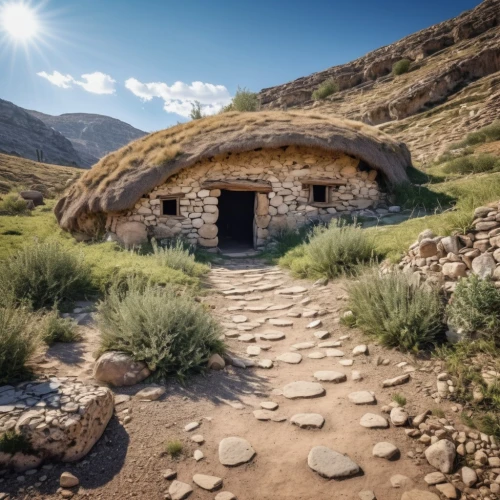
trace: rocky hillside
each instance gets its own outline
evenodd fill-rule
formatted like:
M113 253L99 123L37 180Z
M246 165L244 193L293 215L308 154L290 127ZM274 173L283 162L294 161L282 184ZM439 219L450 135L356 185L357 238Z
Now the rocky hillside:
M28 110L28 112L62 134L72 142L73 146L84 161L86 166L91 166L108 153L116 150L128 143L145 135L147 133L117 119L102 115L82 113L70 113L54 116L35 111Z
M407 37L395 43L376 50L350 63L335 67L259 92L262 108L308 109L315 108L322 113L335 114L377 125L408 144L416 160L424 161L467 133L489 123L499 116L500 107L500 0L484 0L481 4L453 19L438 24ZM332 78L338 83L339 91L322 101L312 101L311 93L323 82ZM410 72L399 76L392 76L392 65L404 58L411 60Z
M84 166L83 161L69 140L61 134L13 103L0 99L0 152L33 160L38 160L37 149L43 151L43 161L52 164L74 166Z

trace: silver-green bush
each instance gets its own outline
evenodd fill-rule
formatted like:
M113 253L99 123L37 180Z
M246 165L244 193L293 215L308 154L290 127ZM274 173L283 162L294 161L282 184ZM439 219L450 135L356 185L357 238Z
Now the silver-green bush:
M164 247L159 246L154 240L152 242L154 257L158 264L178 270L180 270L190 276L200 276L207 273L210 270L208 266L197 262L190 246L185 244L182 240L178 239L171 244Z
M0 215L30 215L31 211L28 207L27 202L18 195L19 194L11 193L5 196L0 202Z
M47 313L40 319L39 328L41 338L46 344L51 345L56 342L73 342L77 340L76 324L72 319L60 317L57 310L54 310Z
M223 353L224 345L220 339L221 329L205 308L186 292L182 294L170 288L163 288L149 284L137 283L132 279L125 286L113 286L105 298L98 306L98 322L101 333L100 352L116 350L128 353L137 361L144 361L152 372L161 378L174 374L182 378L189 372L202 370L213 353Z
M349 307L353 313L356 326L360 327L364 332L375 337L386 346L399 348L403 351L417 351L430 346L436 342L443 329L443 311L442 302L438 290L426 284L421 284L410 274L396 270L386 274L381 274L378 269L373 269L360 277L358 281L353 282L348 285L349 300Z

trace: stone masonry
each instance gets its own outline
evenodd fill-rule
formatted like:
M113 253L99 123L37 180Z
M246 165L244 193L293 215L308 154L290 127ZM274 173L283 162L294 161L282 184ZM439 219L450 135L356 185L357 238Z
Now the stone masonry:
M340 153L331 153L312 148L291 146L281 148L220 155L201 161L171 177L166 183L145 194L130 211L109 215L107 221L107 230L117 235L118 240L125 242L131 230L141 238L154 236L158 240L180 236L184 237L192 244L210 248L218 247L218 198L221 193L220 189L203 189L202 184L206 181L265 181L271 184L273 190L268 193L257 193L255 217L256 245L262 248L270 236L283 227L295 228L316 220L326 222L342 213L353 212L375 206L384 196L375 180L377 172L368 168L361 168L359 160ZM329 194L328 203L311 203L310 185L303 181L308 178L332 179L340 182L345 181L344 185L328 186ZM177 216L161 215L161 198L165 196L179 196L180 212ZM128 238L129 243L136 238Z

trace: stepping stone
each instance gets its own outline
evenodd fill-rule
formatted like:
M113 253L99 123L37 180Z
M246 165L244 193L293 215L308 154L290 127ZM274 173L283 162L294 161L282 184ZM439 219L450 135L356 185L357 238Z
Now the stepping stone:
M271 311L285 310L290 308L293 307L294 304L279 304L271 306L266 310Z
M393 475L390 479L390 482L393 488L407 488L412 486L413 485L413 481L409 478L406 476L399 474L395 474L397 475ZM423 497L419 497L418 495L415 499L416 500L420 500L425 498Z
M339 364L341 364L343 366L352 366L354 362L355 361L348 359L344 359L346 360L339 360Z
M355 381L359 381L363 380L363 376L362 373L356 370L353 370L351 373L351 380Z
M254 417L258 420L264 421L268 421L272 419L275 416L273 412L269 410L263 409L259 409L254 411L253 412Z
M192 431L196 429L200 426L200 423L198 422L192 422L188 424L184 427L184 429L187 433L188 432Z
M322 321L318 319L318 320L313 321L306 326L306 328L311 329L316 328L322 325Z
M255 295L253 296L249 296L245 297L245 300L248 301L257 301L262 299L264 297L261 295ZM241 296L239 299L241 300Z
M215 498L215 500L237 500L237 498L233 493L224 491L225 492L218 493Z
M391 409L390 416L391 422L396 426L401 426L405 425L408 419L408 413L402 408L398 407Z
M327 356L322 352L317 351L308 354L308 358L313 359L322 359Z
M360 500L376 500L376 497L372 490L364 490L360 492L359 492L358 496Z
M283 389L283 394L286 398L290 399L309 398L313 398L322 396L325 394L325 390L322 385L316 382L297 381L287 384Z
M227 308L228 312L239 311L244 309L243 306L232 306Z
M270 341L275 341L284 339L286 336L283 332L275 331L265 331L265 332L258 334L257 335L262 339Z
M293 286L295 287L286 288L276 291L276 294L281 294L290 295L302 293L306 291L307 291L307 289L301 286Z
M315 347L315 343L313 342L304 342L300 343L294 344L290 347L296 350L304 350L309 349Z
M222 479L217 477L201 474L195 474L193 477L193 481L196 485L205 490L210 491L219 488L222 484Z
M336 479L348 477L358 474L360 470L359 466L348 457L324 446L317 446L312 448L308 456L308 466L321 476L330 479Z
M307 297L306 297L299 302L302 305L306 305L310 303L311 302L311 298Z
M260 354L261 350L262 349L258 346L254 345L255 346L248 346L246 350L247 354L250 356L257 356Z
M229 466L237 466L249 462L255 455L255 451L252 447L249 442L242 438L238 437L226 437L219 444L219 460L222 465Z
M227 331L223 334L228 338L235 338L240 336L242 334L238 331Z
M285 327L288 326L293 326L293 321L287 319L279 318L271 318L273 319L269 319L269 323L275 326Z
M254 287L254 290L265 291L269 291L277 288L282 285L280 284L282 283L278 283L274 284L266 284Z
M252 324L248 323L243 323L245 324L241 324L237 325L237 330L242 331L251 331L260 326L261 325L257 323Z
M166 391L166 387L146 387L135 394L135 398L136 398L142 401L154 401L160 398Z
M285 315L288 317L296 318L300 318L301 317L301 313L297 311L290 311Z
M387 387L391 387L404 384L410 381L410 374L406 374L394 378L385 380L382 384L382 387L386 388Z
M379 415L371 413L367 413L360 419L360 425L366 428L385 428L389 427L388 421L383 417Z
M424 481L429 485L434 485L446 482L446 478L444 474L440 472L433 472L428 474L424 477ZM472 485L465 485L469 487Z
M279 407L278 403L271 401L267 401L265 402L261 402L260 404L261 408L266 409L264 410L274 411Z
M246 311L255 312L260 312L265 311L268 309L269 305L249 305L251 306L247 306L244 308Z
M125 403L131 400L131 396L127 395L115 395L114 402L115 406ZM12 411L15 408L13 407L12 406L12 410L6 410L6 412ZM5 407L0 407L0 413L2 413L2 408L4 408Z
M333 348L342 346L342 343L339 341L325 341L327 342L322 342L318 344L318 347L321 348ZM317 332L318 333L317 331L315 334L315 336Z
M162 472L163 478L170 480L175 479L177 476L177 472L171 469L167 469Z
M197 462L203 459L204 457L204 455L202 451L200 450L195 450L193 456L193 457Z
M436 489L443 494L445 498L452 499L456 499L458 498L457 494L457 490L454 485L453 485L449 483L443 483L445 484L440 484L436 485Z
M344 352L340 350L336 349L326 349L326 356L329 357L340 357L344 356Z
M273 361L269 359L262 359L257 362L257 366L261 368L268 369L272 368L273 366Z
M339 336L339 340L346 340L350 339L350 335L344 335L340 337Z
M368 348L367 346L363 344L364 345L359 345L354 348L352 352L353 356L366 355L368 354Z
M310 310L304 309L302 313L302 317L306 318L315 317L318 315L318 311L316 310Z
M204 443L204 439L203 435L199 434L192 436L191 439L194 442L198 444L202 444Z
M320 429L324 424L325 420L322 415L315 413L303 413L297 414L292 416L290 420L291 423L301 428L309 429L314 428Z
M314 332L314 336L319 339L323 339L328 338L329 334L330 335L328 331L321 330L323 331L318 331Z
M372 452L373 456L380 458L389 459L393 458L400 451L397 447L391 443L387 442L378 442L373 448Z
M317 380L321 381L338 383L346 381L347 376L343 373L334 371L318 371L314 373L314 378Z
M277 357L276 360L291 364L296 364L300 363L302 359L302 355L298 353L290 352L286 352Z
M243 334L238 337L238 339L239 341L244 342L253 342L257 339L255 339L255 335L251 334Z
M177 480L174 480L171 484L168 491L170 496L172 500L183 500L191 494L193 490L190 485Z
M234 316L230 319L235 323L244 323L248 321L248 319L246 316L242 315L237 315L235 316Z

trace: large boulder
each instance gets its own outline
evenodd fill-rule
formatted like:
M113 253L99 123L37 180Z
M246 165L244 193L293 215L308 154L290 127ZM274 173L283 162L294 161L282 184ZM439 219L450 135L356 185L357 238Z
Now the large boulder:
M483 279L487 278L492 277L496 267L496 263L492 255L488 253L485 253L475 258L472 262L472 269L474 273Z
M445 474L450 474L453 470L454 462L456 455L456 449L454 444L448 440L444 439L438 441L429 447L425 452L426 458L430 465L439 470Z
M139 383L149 376L151 373L144 362L138 362L134 360L128 355L122 352L111 351L103 354L96 362L94 368L94 378L99 381L109 384L116 387L129 386Z
M40 191L32 190L28 190L26 191L22 191L19 193L21 197L22 198L27 201L32 201L34 206L37 207L35 206L45 205L44 201L44 197L42 193Z
M426 238L419 242L419 254L421 258L425 258L432 257L436 255L438 251L437 245L435 241L429 238Z
M122 244L127 248L131 248L142 245L143 243L147 242L147 229L145 225L141 222L135 221L129 221L117 224L116 230L116 234Z
M51 377L50 381L25 384L21 390L10 386L0 387L0 394L2 402L2 417L0 421L0 435L8 431L14 431L23 437L29 448L22 453L10 453L0 452L0 468L13 468L20 471L38 467L43 461L57 461L70 462L79 460L87 454L102 435L114 411L114 402L113 393L107 388L59 379ZM26 405L25 401L30 401L30 406Z

